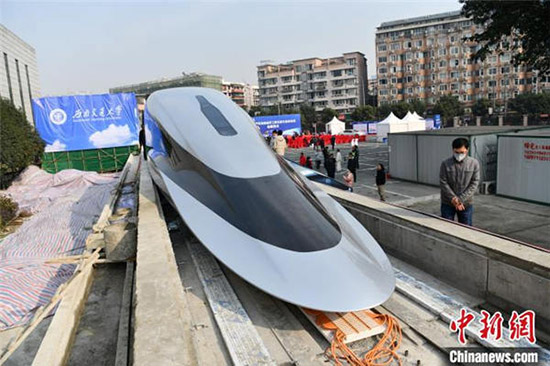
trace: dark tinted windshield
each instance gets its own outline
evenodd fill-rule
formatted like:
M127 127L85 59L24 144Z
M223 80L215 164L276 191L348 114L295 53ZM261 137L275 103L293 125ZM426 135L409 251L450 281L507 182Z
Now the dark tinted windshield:
M331 248L340 241L341 235L339 227L301 179L283 160L279 159L281 170L277 175L247 179L227 176L214 171L183 149L167 136L163 134L170 158L161 157L155 158L155 162L161 170L196 199L225 220L247 234L266 243L282 248L302 252L316 251Z

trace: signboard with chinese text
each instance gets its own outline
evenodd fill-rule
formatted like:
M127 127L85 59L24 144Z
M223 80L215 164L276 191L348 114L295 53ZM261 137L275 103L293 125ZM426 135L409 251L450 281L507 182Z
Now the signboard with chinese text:
M68 151L104 148L137 145L138 141L139 124L137 114L136 100L134 93L83 95L37 98L32 100L36 128L40 136L46 143L45 152Z
M284 135L291 135L295 133L301 134L301 118L300 114L293 114L291 115L285 115L263 116L257 116L253 118L257 126L259 127L261 134L269 134L274 130L282 130Z

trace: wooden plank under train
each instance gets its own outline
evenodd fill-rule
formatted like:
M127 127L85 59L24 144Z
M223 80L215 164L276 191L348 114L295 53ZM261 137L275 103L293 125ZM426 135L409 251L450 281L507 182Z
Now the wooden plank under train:
M376 314L370 310L364 310L352 312L325 312L300 308L308 319L329 342L333 340L335 331L330 329L334 327L341 331L344 335L344 343L348 344L360 340L375 336L384 332L387 326L375 319ZM329 327L323 326L323 323L328 323Z
M189 240L187 244L212 311L226 345L231 358L235 366L260 365L276 365L244 308L214 257L208 251L197 239L193 238Z

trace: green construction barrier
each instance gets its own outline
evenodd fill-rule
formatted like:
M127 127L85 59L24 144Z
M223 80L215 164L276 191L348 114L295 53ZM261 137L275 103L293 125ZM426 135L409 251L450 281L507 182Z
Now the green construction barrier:
M130 153L139 153L139 145L87 150L82 150L58 152L49 152L43 154L42 164L42 168L49 173L55 173L65 169L76 169L86 171L95 171L100 173L107 172L112 172L122 170L128 158Z

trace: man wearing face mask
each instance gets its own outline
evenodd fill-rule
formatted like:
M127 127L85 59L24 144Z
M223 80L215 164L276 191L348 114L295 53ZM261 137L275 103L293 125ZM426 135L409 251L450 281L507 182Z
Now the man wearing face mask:
M478 187L480 179L480 171L479 162L474 158L467 156L469 147L469 141L464 138L457 138L452 143L453 153L453 157L447 159L442 162L440 170L441 204L441 217L454 221L456 215L460 223L468 225L472 225L473 206L473 197Z

